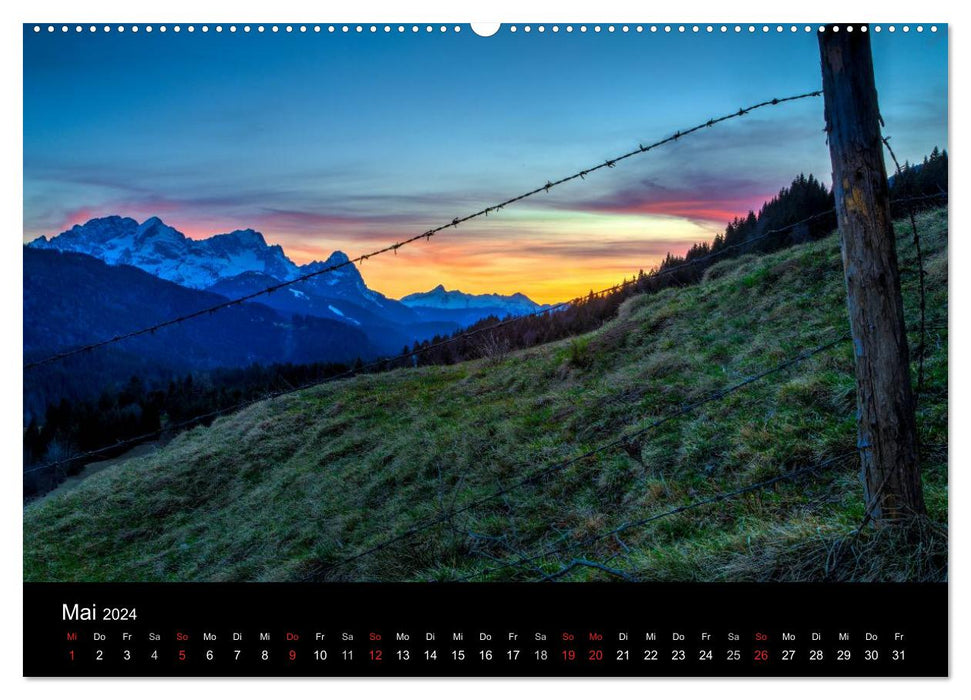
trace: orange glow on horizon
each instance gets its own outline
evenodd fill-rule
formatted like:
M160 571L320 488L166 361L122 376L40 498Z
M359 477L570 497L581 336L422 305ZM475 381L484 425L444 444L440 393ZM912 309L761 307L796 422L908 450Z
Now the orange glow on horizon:
M697 206L699 202L687 202L671 208L685 210L681 215L655 211L653 204L636 207L637 211L611 212L559 212L522 210L499 221L477 223L401 249L396 253L372 258L357 266L369 287L395 299L411 293L428 291L441 283L448 289L474 294L524 294L538 303L557 303L614 285L660 263L668 252L682 256L693 243L710 241L738 212ZM326 236L304 230L274 230L259 226L268 245L278 244L297 265L327 258L334 250L342 250L353 258L414 234L413 225L387 226L388 234L327 231ZM177 216L158 216L191 239L203 239L219 233L248 227L221 220L186 220ZM72 211L61 232L103 214L87 207ZM25 242L37 236L24 234Z

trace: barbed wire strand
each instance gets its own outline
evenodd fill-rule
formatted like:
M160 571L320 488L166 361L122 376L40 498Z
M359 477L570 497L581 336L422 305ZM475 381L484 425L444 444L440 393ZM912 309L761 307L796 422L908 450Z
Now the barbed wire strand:
M640 279L635 275L633 279L522 315L508 318L493 324L468 331L390 358L382 358L332 376L313 380L297 386L218 409L143 434L22 471L22 475L47 470L53 470L70 463L107 453L157 437L165 433L197 425L202 421L243 409L260 402L300 392L316 386L364 374L370 370L388 366L441 348L527 319L557 312L590 299L599 297L673 274L778 234L787 232L818 219L835 213L836 209L829 209L738 243L725 246L716 251L673 266L657 270ZM947 193L936 193L892 202L923 201L947 197Z
M756 110L821 95L823 91L819 90L791 96L764 101L677 132L671 136L637 148L593 166L553 181L548 181L543 185L468 215L454 218L449 222L387 246L297 277L211 306L136 330L116 335L106 339L67 350L24 364L23 370L28 370L141 335L153 333L161 329L222 310L356 263L362 263L373 257L391 252L395 253L402 247L421 240L428 240L434 235L472 220L499 211L508 206L541 193L547 193L552 189L573 180L581 179L604 168L613 168L619 162L650 151L694 133L726 121L744 116Z
M181 422L99 448L79 453L63 459L23 471L27 474L47 469L53 469L68 463L95 456L153 438L163 433L195 425L204 420L245 408L265 400L276 398L308 389L314 386L357 376L368 371L424 354L530 318L560 312L571 306L643 283L643 279L651 280L658 279L720 256L732 250L752 244L769 236L785 232L832 212L832 210L812 216L784 227L778 228L742 242L723 247L717 251L681 264L653 272L641 280L635 275L633 279L525 314L508 318L491 325L482 327L388 358L382 358L356 368L352 368L333 376L315 380L287 390L248 400L187 419Z

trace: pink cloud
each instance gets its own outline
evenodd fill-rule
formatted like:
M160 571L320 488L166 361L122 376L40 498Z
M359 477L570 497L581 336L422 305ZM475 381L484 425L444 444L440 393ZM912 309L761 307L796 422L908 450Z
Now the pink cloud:
M710 198L694 196L690 193L665 193L665 197L638 197L625 193L603 202L588 202L583 205L583 210L615 214L669 216L727 224L736 217L744 216L751 210L757 211L763 203L773 196L760 193L728 198Z

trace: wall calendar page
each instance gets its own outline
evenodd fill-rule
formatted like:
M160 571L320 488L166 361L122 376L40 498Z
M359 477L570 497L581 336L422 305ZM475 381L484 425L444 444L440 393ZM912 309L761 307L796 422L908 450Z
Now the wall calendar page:
M27 677L629 677L948 677L949 162L948 23L251 23L119 22L23 23L23 675Z

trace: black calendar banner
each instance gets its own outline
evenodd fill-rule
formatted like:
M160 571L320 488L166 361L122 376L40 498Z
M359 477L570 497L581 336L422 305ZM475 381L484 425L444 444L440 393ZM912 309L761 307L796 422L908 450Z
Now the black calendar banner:
M25 676L715 676L947 676L947 585L943 584L791 585L729 584L225 584L25 584Z

